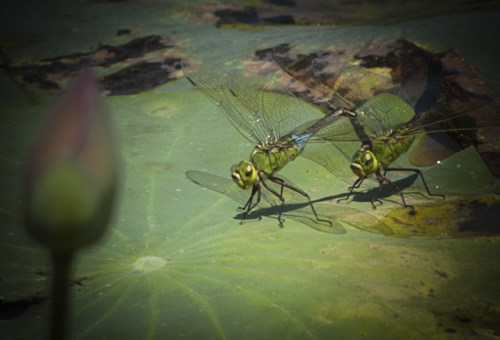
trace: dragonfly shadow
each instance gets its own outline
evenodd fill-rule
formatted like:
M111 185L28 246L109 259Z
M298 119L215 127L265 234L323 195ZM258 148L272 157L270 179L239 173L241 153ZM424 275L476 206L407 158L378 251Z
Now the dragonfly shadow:
M388 183L384 182L380 191L378 186L369 189L364 191L358 191L354 190L351 196L350 200L356 202L371 202L375 199L387 199L390 197L395 196L399 197L400 191L402 191L406 194L415 193L422 194L418 190L414 192L408 191L406 189L411 187L417 181L419 176L417 174L413 174L409 176L392 182L401 190L399 190ZM346 197L348 193L346 193L340 196Z
M256 208L246 215L245 220L259 220L263 217L274 217L278 215L280 210L279 204L274 206L264 207L260 207ZM310 206L307 202L301 203L289 203L285 202L282 212L285 216L293 214L293 212L297 212L302 209ZM234 218L242 220L244 214L242 210L241 212L237 214ZM314 219L314 217L311 213L310 219ZM304 213L303 216L308 214Z
M312 212L307 212L310 208L309 203L306 202L302 203L285 203L282 213L283 219L292 219L319 231L334 234L343 234L347 232L338 221L332 220L324 220L320 221L316 219ZM250 213L244 216L243 212L238 213L234 218L244 222L243 224L250 220L261 220L263 216L274 219L279 215L280 210L280 206L276 205L277 206L264 207L260 207L251 211ZM313 201L313 203L317 201Z
M373 198L377 196L378 186L377 186L364 191L356 191L356 188L351 194L349 200L350 201L367 203L372 201ZM417 179L418 175L410 175L410 176L400 179L394 182L400 189L406 193L412 193L410 192L406 192L405 189L410 188ZM378 194L378 198L383 199L396 195L399 195L399 191L388 183L384 183L381 190ZM345 199L349 195L347 187L345 192L316 199L311 202L315 203L319 203L327 201L336 201L340 199ZM415 193L420 193L419 191L415 191ZM298 210L301 207L297 207Z
M285 219L293 219L312 228L326 233L341 234L345 233L345 229L336 221L320 221L316 220L307 201L300 195L289 190L286 190L287 196L282 212ZM194 183L203 187L217 192L223 194L237 202L242 206L247 202L250 193L237 187L231 179L200 171L191 170L186 172L186 177ZM243 222L251 220L260 220L263 216L275 219L279 214L281 208L279 199L266 190L263 190L261 204L245 216L243 211L240 210L234 218ZM279 191L279 187L274 189Z

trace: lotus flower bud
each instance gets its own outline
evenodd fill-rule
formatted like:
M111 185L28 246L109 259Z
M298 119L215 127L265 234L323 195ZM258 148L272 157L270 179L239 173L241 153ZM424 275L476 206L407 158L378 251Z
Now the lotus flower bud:
M103 233L110 218L117 185L118 160L117 151L108 114L101 101L98 87L90 70L84 70L58 101L49 114L44 125L35 140L27 161L25 179L25 208L27 227L32 236L50 249L55 254L66 255L97 240Z

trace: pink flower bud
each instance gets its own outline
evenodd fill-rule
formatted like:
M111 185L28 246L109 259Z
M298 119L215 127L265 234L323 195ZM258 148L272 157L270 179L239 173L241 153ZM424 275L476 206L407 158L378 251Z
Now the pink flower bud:
M70 253L97 240L106 228L111 212L117 185L118 155L108 114L101 101L98 87L90 70L84 70L58 100L48 116L46 121L34 142L26 165L25 188L25 202L27 227L32 236L54 252L62 254Z

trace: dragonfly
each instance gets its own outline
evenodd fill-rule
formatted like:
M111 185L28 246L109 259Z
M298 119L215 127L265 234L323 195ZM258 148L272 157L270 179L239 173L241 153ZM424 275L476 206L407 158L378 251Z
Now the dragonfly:
M262 186L281 201L278 217L279 226L283 227L282 215L285 202L282 191L286 188L300 194L307 200L316 220L332 225L330 221L319 218L310 197L306 192L279 177L275 174L302 153L307 143L325 141L324 135L346 124L346 121L356 115L348 109L340 108L319 119L309 120L301 103L287 88L276 88L275 84L256 81L252 78L243 78L235 71L228 73L223 72L213 66L205 64L194 70L185 62L183 62L183 71L188 81L214 103L243 137L255 145L248 159L238 162L232 170L231 178L241 189L251 189L250 197L242 208L243 212L241 222L260 203ZM279 189L274 189L267 181L277 184ZM315 135L319 130L323 130L323 136Z
M428 195L445 198L444 195L431 192L421 171L416 168L409 168L393 167L392 165L398 158L409 150L417 135L424 132L431 133L454 131L477 130L478 126L455 128L435 128L429 132L429 128L459 120L470 113L466 111L460 113L446 114L433 109L416 114L407 96L400 87L395 86L367 99L359 88L350 90L351 102L339 95L338 88L351 86L345 80L353 77L341 77L340 73L347 69L338 69L334 80L337 91L330 88L321 82L321 78L313 72L325 67L328 63L314 55L308 55L310 66L304 64L305 58L292 61L283 57L283 52L288 52L288 46L284 45L274 49L274 59L283 70L304 85L318 97L326 103L329 110L334 110L338 107L348 107L355 112L355 117L352 121L354 134L351 139L340 131L324 138L334 142L338 141L355 140L361 141L362 145L354 154L351 159L350 169L358 177L353 184L349 187L347 196L337 201L347 200L352 194L354 190L360 187L364 180L374 175L379 183L377 193L371 200L372 207L376 208L376 202L382 203L378 198L381 192L384 182L389 184L399 192L403 206L413 208L406 202L403 192L399 186L387 177L387 172L398 171L413 172L420 178ZM381 83L388 83L386 77L378 76L367 71L358 71L357 80L366 77L375 77ZM488 123L482 122L486 126L498 126L498 122L493 120ZM313 73L300 72L299 67L303 69L308 67L312 69ZM330 172L337 173L330 163L325 165Z
M413 172L420 178L428 195L445 198L444 195L431 192L421 171L416 168L404 168L391 166L399 157L408 151L418 134L424 132L425 128L439 123L435 111L429 111L425 114L415 115L413 108L399 97L390 93L384 93L378 95L356 110L359 125L364 129L363 135L369 137L362 142L362 146L352 156L350 167L353 173L358 177L350 188L348 194L345 198L338 200L348 200L354 190L360 187L364 180L374 174L379 184L377 193L370 202L375 209L375 202L382 202L378 199L384 182L388 183L399 192L404 207L414 207L407 204L402 189L387 177L387 173L392 171Z
M379 183L378 192L370 202L374 208L376 202L382 203L378 199L384 182L389 184L399 192L404 207L414 208L406 202L403 191L392 181L386 176L388 172L395 171L412 172L421 179L426 192L430 196L445 198L445 195L431 192L423 174L419 168L397 167L391 166L397 159L409 150L418 135L424 133L428 135L446 132L463 133L462 138L466 138L475 143L484 143L489 142L485 136L479 135L478 129L483 128L494 129L499 127L500 123L494 111L482 110L482 120L475 123L471 116L474 112L482 107L475 107L473 111L469 110L458 112L448 112L432 109L416 114L411 106L399 97L389 93L385 93L377 96L356 110L358 124L364 128L364 135L369 136L368 140L363 141L359 150L354 153L350 167L353 173L359 177L350 188L346 200L351 195L354 189L358 188L365 179L374 174ZM473 132L467 136L463 134Z

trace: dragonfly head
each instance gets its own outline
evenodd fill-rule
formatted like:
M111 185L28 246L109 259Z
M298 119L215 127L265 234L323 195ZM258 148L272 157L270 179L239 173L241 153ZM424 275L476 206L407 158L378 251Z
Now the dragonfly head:
M231 176L233 180L240 188L245 189L252 187L257 180L257 170L251 162L247 161L240 161L234 168L232 172Z
M355 153L352 159L352 161L350 166L352 171L360 178L367 178L376 172L379 165L378 161L373 152L367 149L363 148Z

